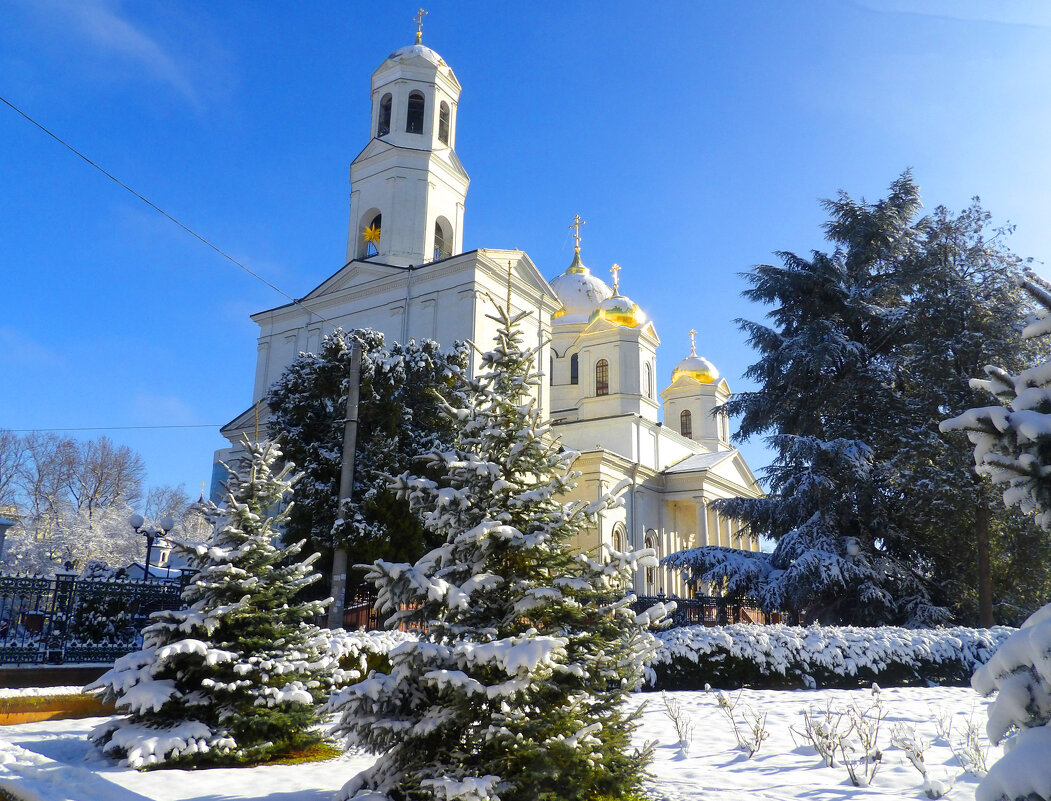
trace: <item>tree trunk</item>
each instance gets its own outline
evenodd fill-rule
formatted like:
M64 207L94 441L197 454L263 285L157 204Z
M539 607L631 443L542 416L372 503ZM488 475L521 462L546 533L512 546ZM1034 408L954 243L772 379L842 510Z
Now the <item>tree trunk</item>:
M343 460L340 487L340 516L344 515L343 502L352 498L360 386L360 370L362 354L362 345L355 340L352 344L348 381L348 391L343 448ZM345 547L337 545L334 553L331 583L331 595L333 599L329 609L328 624L329 629L342 628L343 624L348 565L348 555Z
M985 502L980 502L976 512L975 529L976 533L979 607L979 622L982 627L994 626L992 596L992 584L990 554L989 523L989 510Z

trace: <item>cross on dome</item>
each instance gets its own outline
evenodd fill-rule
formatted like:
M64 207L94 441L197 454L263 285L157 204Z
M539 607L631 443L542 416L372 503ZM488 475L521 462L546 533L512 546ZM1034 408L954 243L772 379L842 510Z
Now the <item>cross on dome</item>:
M689 334L691 343L691 347L690 356L695 357L697 356L695 348L695 337L698 332L694 329L690 329Z
M574 233L575 243L575 250L579 255L581 238L579 231L580 227L587 222L581 218L579 214L574 214L573 223L567 227L575 229Z
M613 295L619 295L619 277L618 275L621 269L620 265L615 262L612 266L610 271L613 279Z
M416 36L416 44L422 44L422 33L423 17L430 13L421 8L417 11L417 15L413 19L417 24L418 28Z

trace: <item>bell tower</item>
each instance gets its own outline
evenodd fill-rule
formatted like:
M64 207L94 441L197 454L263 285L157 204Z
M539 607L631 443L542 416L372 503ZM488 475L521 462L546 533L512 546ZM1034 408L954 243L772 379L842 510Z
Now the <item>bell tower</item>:
M417 265L461 253L465 199L470 180L455 153L457 109L461 88L452 70L436 52L422 44L419 30L416 44L399 49L387 57L371 77L371 140L350 166L351 196L347 260L368 259L399 266Z

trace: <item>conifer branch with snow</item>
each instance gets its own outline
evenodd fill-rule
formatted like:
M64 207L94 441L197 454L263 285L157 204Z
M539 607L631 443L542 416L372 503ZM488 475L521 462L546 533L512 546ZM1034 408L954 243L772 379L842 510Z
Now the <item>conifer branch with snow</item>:
M622 597L633 570L656 564L652 552L573 554L572 543L593 520L586 507L561 500L578 476L569 469L577 454L563 450L542 424L530 392L541 380L533 367L534 351L522 346L518 324L523 316L501 308L493 318L499 327L494 348L481 354L480 376L466 380L466 403L446 410L458 428L455 448L427 453L423 461L433 479L403 474L395 484L430 532L440 535L444 542L413 564L376 561L368 572L390 626L408 625L420 628L419 641L402 643L390 652L390 673L376 673L336 694L330 707L342 714L337 730L353 744L382 755L374 766L348 782L341 797L354 800L454 798L510 801L628 797L639 790L649 753L629 750L634 717L623 712L622 701L642 681L644 664L657 645Z
M325 602L296 603L295 594L318 578L311 567L318 555L296 561L302 543L282 547L274 540L288 507L272 518L271 511L292 493L291 464L274 473L273 467L282 454L273 442L245 443L251 457L248 466L231 471L225 507L211 509L217 520L210 542L174 544L198 571L183 593L186 609L153 613L141 650L119 658L112 669L87 688L105 701L112 701L121 715L95 728L89 736L103 751L139 768L167 765L236 764L321 741L319 707L342 676L337 659L310 620L324 611Z

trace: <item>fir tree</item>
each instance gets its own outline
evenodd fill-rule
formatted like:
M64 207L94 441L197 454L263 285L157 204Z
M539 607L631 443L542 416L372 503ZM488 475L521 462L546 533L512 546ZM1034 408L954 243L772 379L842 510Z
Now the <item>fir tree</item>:
M1019 517L989 504L990 485L975 478L950 436L937 430L937 420L974 402L965 378L981 364L1006 359L1015 363L1021 350L1018 325L1026 306L1010 285L1021 261L1003 244L1007 229L989 231L990 217L977 202L955 217L942 207L922 217L919 190L908 172L893 183L887 198L871 204L843 195L824 203L831 217L824 227L833 249L806 257L781 252L781 265L758 265L746 276L753 286L744 295L771 307L769 324L739 320L761 358L746 373L760 388L732 398L725 411L743 416L737 439L766 434L778 454L767 475L770 493L766 498L717 500L715 507L746 522L753 536L773 539L774 555L742 557L708 548L669 557L671 562L689 567L698 579L753 594L771 604L782 598L787 610L831 622L927 625L954 615L991 624L993 589L999 595L998 616L1011 621L1025 616L1048 585L1051 571L1027 569L1028 562L1049 553L1048 541Z
M440 449L451 440L451 424L442 412L436 390L451 398L455 377L466 364L466 349L460 345L447 352L431 340L384 346L383 334L371 330L337 331L323 338L318 354L302 353L271 388L266 400L271 413L270 434L282 440L284 453L304 473L285 529L289 538L306 540L311 547L328 551L337 546L347 548L352 563L378 560L414 560L438 542L430 542L418 519L408 511L407 501L397 499L388 487L389 477L413 468L413 457L422 450ZM338 501L351 340L358 340L362 350L357 446L353 497L341 511ZM358 579L356 575L347 585L351 589Z
M93 729L89 737L107 753L122 757L130 766L229 764L265 759L268 755L320 742L318 707L341 676L333 659L323 649L317 628L308 622L324 611L324 602L296 604L295 593L318 578L310 569L318 555L296 562L302 543L284 547L275 544L276 529L287 516L287 508L274 518L268 514L292 493L291 464L274 473L273 466L282 454L272 442L249 444L251 463L230 473L225 508L211 510L218 520L211 540L203 543L175 543L198 571L183 593L184 610L158 612L143 633L143 649L123 657L89 689L125 714Z
M622 595L630 575L637 567L656 564L651 552L591 556L572 553L571 541L589 525L591 508L558 500L577 479L569 469L576 454L563 450L540 422L531 392L541 381L532 366L536 350L523 350L517 324L525 315L502 310L493 318L500 326L494 350L481 354L482 375L467 382L469 404L446 410L458 429L455 448L431 452L426 459L438 479L401 475L395 486L443 543L413 564L376 561L368 574L379 590L379 605L392 616L388 624L420 627L420 639L392 650L390 673L378 673L334 696L333 707L342 713L337 732L382 757L344 787L343 798L401 801L444 798L567 801L597 797L628 798L640 787L649 752L628 751L635 718L622 709L626 694L640 683L643 663L655 645Z

